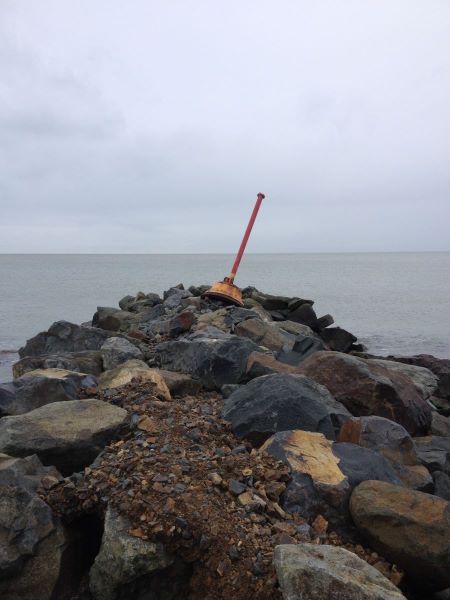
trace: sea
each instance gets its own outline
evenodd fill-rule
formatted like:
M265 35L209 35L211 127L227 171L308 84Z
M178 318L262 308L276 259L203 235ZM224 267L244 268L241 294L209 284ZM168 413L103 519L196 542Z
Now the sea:
M450 359L450 252L431 252L427 253L332 253L302 254L246 254L235 282L241 287L252 285L265 292L312 299L318 316L330 313L334 318L335 324L352 332L373 353L379 355L409 355L424 353ZM11 380L11 364L18 359L17 351L29 338L46 329L54 322L62 319L77 323L89 321L98 306L117 306L123 296L140 292L161 292L181 282L186 286L212 283L228 275L234 256L222 254L60 254L0 254L0 381Z

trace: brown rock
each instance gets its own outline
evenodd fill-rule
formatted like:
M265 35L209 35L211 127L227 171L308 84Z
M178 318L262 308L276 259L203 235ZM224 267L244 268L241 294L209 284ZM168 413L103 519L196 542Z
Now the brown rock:
M450 585L450 503L440 498L378 481L367 481L360 484L353 492L350 503L350 511L356 525L367 537L375 550L404 569L409 577L415 580L421 585L426 585L433 589L441 589Z
M366 360L338 352L316 352L302 362L298 371L326 386L336 400L340 402L355 416L375 415L384 417L397 422L404 426L407 431L413 435L428 430L431 420L431 409L419 394L410 379L404 375L375 364L371 364Z

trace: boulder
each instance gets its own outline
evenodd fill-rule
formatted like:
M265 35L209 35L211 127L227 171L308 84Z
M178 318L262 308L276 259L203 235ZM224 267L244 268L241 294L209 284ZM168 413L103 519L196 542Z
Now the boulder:
M320 331L321 331L327 327L331 326L334 322L334 318L330 314L326 314L318 319L318 327Z
M237 324L234 330L235 334L239 336L248 338L259 345L274 351L280 350L286 346L292 347L286 334L283 335L279 329L275 327L269 322L265 322L258 318L253 318L244 320Z
M445 437L450 437L450 418L443 415L436 411L432 411L432 416L430 430L430 434Z
M138 348L126 339L119 337L110 337L105 341L100 350L102 357L104 370L110 370L129 360L135 359L139 360L143 359L143 354Z
M180 306L182 299L188 298L193 295L187 290L176 288L171 288L164 293L164 297L163 304L168 310L174 309Z
M381 366L389 370L400 373L411 379L417 390L424 399L427 399L432 396L437 389L439 381L438 377L433 372L428 369L423 367L396 362L390 360L374 359L368 359L369 363Z
M351 515L357 527L367 538L372 547L386 558L398 564L417 585L437 590L450 586L450 503L438 497L389 484L381 481L367 481L362 483L353 491L350 502Z
M156 370L161 375L169 390L171 396L175 396L196 395L201 389L201 384L197 381L187 374L164 370Z
M438 378L438 388L435 395L445 399L450 400L450 359L440 359L431 355L421 354L420 355L404 357L389 357L389 359L403 363L423 367L428 369L434 373Z
M339 459L332 451L332 442L325 438L324 434L298 430L292 431L280 431L267 440L260 450L289 465L292 477L282 498L282 506L288 513L299 513L304 517L311 517L320 511L325 512L325 505L331 506L339 510L343 509L348 500L350 492L350 486L346 477L339 467Z
M434 494L450 502L450 475L441 471L433 471L434 490Z
M376 569L353 553L343 548L327 545L304 544L298 545L289 544L276 546L274 554L274 562L278 580L284 600L329 600L333 599L358 600L406 600L398 588Z
M372 363L366 360L338 352L317 352L304 360L299 368L299 372L327 387L336 400L342 403L355 416L363 416L374 415L385 417L401 424L412 435L428 431L431 420L431 408L421 396L409 378L402 374Z
M50 368L52 369L38 369L27 373L12 382L0 384L0 416L11 415L20 415L50 403L77 399L83 391L98 387L96 377L82 373Z
M88 350L77 352L67 352L56 354L37 356L27 356L16 362L13 366L13 375L16 380L27 372L39 369L61 369L98 376L103 371L103 365L100 351Z
M133 584L137 584L139 580L159 570L164 569L173 563L174 559L165 549L163 545L140 539L129 534L130 525L124 517L108 507L105 517L104 530L100 550L89 573L89 588L95 600L114 600L127 597L137 597L133 592Z
M426 436L424 437L418 437L414 439L416 450L420 460L425 467L431 472L433 472L437 470L442 471L450 475L450 437L432 436Z
M54 402L43 406L24 415L4 417L0 422L0 451L20 458L36 453L44 465L54 465L65 475L82 469L90 464L109 441L115 436L126 421L127 412L123 409L95 399Z
M224 403L223 418L231 422L232 430L237 437L247 439L256 445L260 445L275 432L296 429L321 432L330 439L334 439L335 435L333 423L337 424L350 416L347 410L332 397L324 387L301 375L279 373L256 378L233 393Z
M158 294L152 293L145 294L140 292L135 296L130 295L126 296L119 301L119 307L125 311L138 313L147 311L150 308L162 303L162 300Z
M277 357L280 361L297 367L302 361L315 352L326 350L327 348L321 340L310 336L297 335L292 345L291 350L284 350L278 353Z
M49 600L54 597L54 590L60 575L63 553L66 543L66 535L63 526L53 515L51 509L39 496L37 492L42 480L49 477L56 481L62 477L53 467L45 468L36 456L31 456L21 459L0 455L0 595L3 600L37 600L36 590L39 590L39 600Z
M289 312L288 319L292 321L300 323L308 326L314 330L316 330L319 328L319 324L317 316L311 304L307 303L303 303L298 306L294 311Z
M331 327L321 331L321 337L331 350L339 352L349 352L353 344L357 339L354 335L344 329L338 327L332 328Z
M284 310L288 309L289 303L293 300L289 297L272 295L256 291L252 293L251 298L260 304L265 310L270 311Z
M247 361L250 354L258 349L257 345L250 340L223 333L221 337L196 337L189 339L165 342L156 346L156 354L160 367L167 370L183 372L191 375L202 383L208 389L220 389L225 383L239 383L245 375Z
M144 326L140 327L148 334L153 335L160 335L175 338L184 333L190 330L193 325L197 320L193 312L189 311L185 311L176 315L169 319L158 321L153 321Z
M284 320L282 321L274 322L274 326L281 330L294 336L312 337L321 342L321 338L307 325L292 321L288 320Z
M137 314L111 307L97 307L97 310L92 319L92 325L103 330L117 332L121 331L124 332L135 326L140 321Z
M116 388L129 383L135 378L139 378L144 381L150 381L155 384L154 394L164 400L171 400L170 392L160 371L156 369L151 369L147 364L140 360L129 360L115 368L101 374L98 383L100 389L105 389Z
M343 442L349 442L378 451L391 461L407 465L419 465L420 463L413 440L404 427L386 418L374 416L366 416L368 417L353 418L346 421L343 425L338 435L338 441Z
M21 358L28 356L37 356L53 354L59 354L63 352L77 352L89 350L99 350L104 342L110 334L103 330L95 327L77 325L66 321L59 321L54 323L46 332L42 332L27 341L24 347L19 350L19 354Z
M300 513L304 516L311 516L319 510L324 510L324 503L342 512L346 511L351 490L362 481L370 479L386 481L401 485L401 482L390 462L377 452L349 443L332 443L321 434L297 430L278 432L267 441L261 449L289 466L292 474L292 480L288 485L282 501L283 508L289 512Z
M332 444L332 451L339 459L339 467L347 478L351 489L363 481L370 480L376 480L383 481L402 486L402 482L390 461L376 451L350 443L345 443L340 442Z
M258 313L250 309L233 306L228 306L212 311L210 311L199 316L196 324L193 328L193 330L202 330L207 327L212 326L226 333L233 332L236 325L247 319L260 319Z
M294 366L281 362L273 357L272 355L260 352L253 352L249 357L247 362L246 371L247 378L250 380L263 375L278 373L295 373L296 369Z

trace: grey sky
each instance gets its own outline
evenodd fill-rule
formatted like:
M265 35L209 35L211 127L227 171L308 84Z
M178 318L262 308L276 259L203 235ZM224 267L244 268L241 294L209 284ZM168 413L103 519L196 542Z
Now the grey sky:
M258 191L267 193L248 250L256 252L450 250L450 3L446 0L229 0L224 3L211 0L0 0L0 252L235 252Z

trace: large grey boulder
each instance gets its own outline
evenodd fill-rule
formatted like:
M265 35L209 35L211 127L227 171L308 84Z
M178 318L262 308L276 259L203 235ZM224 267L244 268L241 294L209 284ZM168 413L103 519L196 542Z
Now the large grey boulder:
M102 358L104 371L105 370L113 369L122 363L132 359L143 360L143 353L134 345L124 338L118 337L110 337L105 341L100 350Z
M19 350L19 354L21 358L28 356L37 356L53 354L58 354L62 352L76 352L88 350L99 350L104 342L110 334L96 327L82 326L65 321L59 321L52 324L47 332L42 332L27 341L24 347Z
M101 354L98 350L88 350L76 352L63 352L58 354L54 354L37 356L27 356L16 362L13 366L13 375L15 379L30 371L38 369L61 369L98 376L103 370L103 366Z
M174 341L165 342L156 346L156 356L162 369L177 371L187 373L198 379L208 389L220 389L222 385L229 383L239 383L245 375L247 360L250 354L259 348L256 344L250 340L220 332L220 336L203 337L201 332L197 332L188 338Z
M249 439L252 443L260 445L275 432L297 429L320 432L330 439L336 438L333 423L337 424L351 416L346 409L333 398L327 389L308 378L300 375L277 373L256 378L233 393L225 402L222 417L231 422L232 430L237 437Z
M0 451L16 457L23 457L36 453L45 465L54 465L65 475L83 469L91 463L107 443L115 436L122 425L126 422L127 412L123 409L95 399L88 399L51 403L23 415L4 417L0 422Z
M143 578L168 567L174 562L174 558L167 552L162 544L143 540L129 535L130 524L125 518L108 506L105 517L104 531L100 550L90 571L89 578L89 588L95 600L115 600L126 597L136 597L133 593L135 585Z
M274 554L274 562L283 600L330 600L334 599L357 600L406 600L401 591L376 569L353 553L343 548L333 546L308 544L292 545L277 545Z
M363 416L374 415L385 417L400 423L410 434L414 435L428 431L431 421L431 409L410 378L401 373L360 358L339 352L316 352L304 360L299 367L299 372L327 387L336 400L342 403L355 416Z
M49 369L39 369L27 372L21 377L12 382L0 384L0 416L11 415L20 415L50 403L78 399L83 390L97 387L96 378L87 374L51 368Z
M66 542L65 532L59 521L54 517L50 508L39 496L37 491L44 478L50 478L56 482L61 477L55 469L44 467L35 455L22 459L13 458L5 455L0 455L0 595L3 600L34 600L38 597L42 600L49 600L54 597L54 589L59 578L62 565L62 557Z
M384 557L400 566L417 585L434 590L439 590L450 586L450 503L438 497L379 481L365 481L354 489L350 502L350 511L355 524L368 540L371 546Z
M411 379L415 387L424 399L426 399L432 396L438 388L439 378L429 369L424 367L386 360L380 359L368 359L368 363L381 366L389 370L402 374Z

